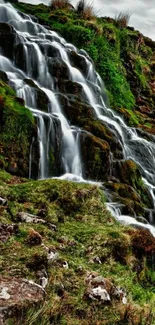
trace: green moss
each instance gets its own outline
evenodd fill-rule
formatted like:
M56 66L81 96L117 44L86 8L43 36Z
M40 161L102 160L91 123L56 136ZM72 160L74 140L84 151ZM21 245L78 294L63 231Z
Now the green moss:
M22 100L15 97L15 93L12 88L5 84L4 82L0 81L0 115L1 119L0 134L1 160L2 167L6 168L12 166L11 168L15 169L18 174L28 176L29 160L29 152L32 136L35 126L34 119L32 113L24 106L24 102Z

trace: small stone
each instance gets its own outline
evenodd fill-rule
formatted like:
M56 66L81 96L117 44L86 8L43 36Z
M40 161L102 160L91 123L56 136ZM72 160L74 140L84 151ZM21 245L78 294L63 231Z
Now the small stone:
M47 287L48 282L48 278L44 277L43 277L41 278L40 279L40 284L45 290L46 285Z
M90 297L93 298L91 297L104 301L109 301L111 300L109 295L108 293L103 287L99 286L95 288L93 288L90 292L89 297Z
M1 197L0 198L0 205L6 205L7 204L7 200Z
M69 267L68 263L67 262L66 260L63 264L63 268L68 269Z
M57 252L50 251L47 256L47 257L49 264L55 261L56 259L57 261L58 256L59 256Z
M93 259L94 263L102 264L102 263L99 257L98 256Z
M7 287L3 287L0 293L0 299L2 299L6 300L10 299L10 294L8 294L7 290L8 292L8 288Z

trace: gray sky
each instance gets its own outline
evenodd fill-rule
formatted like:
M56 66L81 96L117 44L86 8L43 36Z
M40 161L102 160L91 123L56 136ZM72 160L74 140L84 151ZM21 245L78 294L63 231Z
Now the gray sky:
M130 21L129 25L133 26L137 29L139 30L145 35L155 40L155 0L147 0L149 1L143 0L94 0L93 2L96 10L99 16L105 16L114 17L121 11L125 12L129 12L131 15ZM22 2L32 3L36 4L42 2L48 5L49 1L50 0L22 0ZM79 1L77 0L71 0L71 2L74 6ZM88 0L89 3L92 0Z

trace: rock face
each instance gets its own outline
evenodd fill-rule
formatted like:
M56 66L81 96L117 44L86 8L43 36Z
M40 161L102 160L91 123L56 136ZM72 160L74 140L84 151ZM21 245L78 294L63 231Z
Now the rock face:
M32 306L35 302L35 304L39 303L43 300L45 296L45 292L43 288L32 281L26 280L26 279L11 277L0 277L0 324L6 324L6 320L11 317L16 316L17 313L28 306Z

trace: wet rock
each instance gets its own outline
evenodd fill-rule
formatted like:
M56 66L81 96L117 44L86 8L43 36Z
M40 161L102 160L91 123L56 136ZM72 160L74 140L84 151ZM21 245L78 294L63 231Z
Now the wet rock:
M85 98L85 96L83 94L83 89L82 85L81 85L78 83L74 82L70 80L64 80L60 79L59 81L58 79L57 86L58 89L57 90L63 93L67 94L80 95L81 98Z
M107 142L96 137L91 134L82 132L81 137L81 154L83 159L84 165L85 174L86 179L93 179L94 181L94 176L96 181L102 181L107 179L110 171L110 148L108 143Z
M1 80L6 83L8 83L9 80L8 79L7 75L4 71L0 70L0 80Z
M137 216L136 219L137 221L145 224L149 224L149 223L145 218L141 216Z
M128 184L128 185L132 186L135 190L139 194L142 201L145 204L149 207L151 208L153 204L151 195L145 186L142 180L141 174L139 168L134 161L130 160L125 160L127 161L122 160L124 161L118 161L114 163L113 164L113 175L120 180L120 183Z
M91 133L95 136L103 140L107 141L109 145L115 159L123 159L122 146L119 139L114 133L113 131L108 128L106 124L98 120L89 118L84 121L82 127L87 131Z
M15 46L14 51L15 62L18 68L25 71L26 73L27 65L26 67L25 53L24 44L20 43L19 43Z
M56 81L63 78L63 79L68 80L69 78L69 71L67 66L63 60L61 58L57 57L53 59L51 58L49 61L49 72L51 73L52 77L56 78Z
M5 224L1 223L0 224L0 241L5 243L11 236L17 233L18 233L18 225Z
M39 88L32 79L25 78L24 81L25 83L31 87L35 91L37 106L37 108L43 111L48 112L48 108L49 100L47 96L44 91Z
M69 59L70 57L71 64L81 71L83 75L84 74L86 76L87 76L89 67L86 63L86 60L84 56L83 55L79 55L77 52L73 51L72 50L69 54Z
M7 57L11 59L13 59L13 52L14 44L16 43L17 35L13 27L7 23L1 22L0 25L0 47L2 48L3 52L3 54Z
M71 124L80 126L84 126L85 122L87 124L85 121L94 119L95 117L94 109L89 105L84 102L82 102L80 97L78 96L73 96L69 95L65 96L61 94L60 96L59 94L59 100L63 108L65 114L67 118L70 122Z
M40 303L44 298L45 296L45 292L43 288L39 285L33 282L26 279L11 277L0 277L0 307L1 305L0 312L0 324L5 324L5 321L10 317L16 316L19 310L27 308L34 304Z

